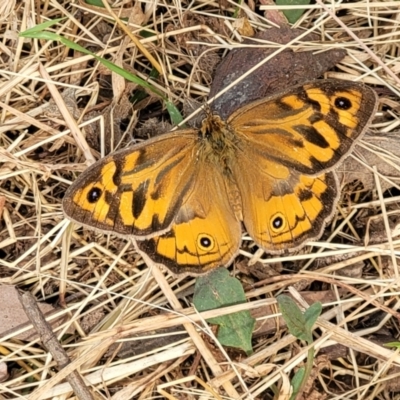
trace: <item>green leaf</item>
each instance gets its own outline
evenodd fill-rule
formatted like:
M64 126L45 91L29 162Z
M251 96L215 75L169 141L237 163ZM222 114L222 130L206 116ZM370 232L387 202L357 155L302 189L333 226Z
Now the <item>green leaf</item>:
M323 306L318 302L313 304L303 313L292 298L281 294L277 299L281 312L290 332L300 340L305 340L310 346L313 341L312 332L312 328L321 312ZM307 359L306 368L301 368L292 379L293 393L289 400L295 400L298 394L304 387L309 376L310 376L313 365L314 354L315 350L312 346L308 351L308 355Z
M301 17L305 10L300 8L289 9L283 10L282 10L287 19L288 19L289 23L294 23ZM291 5L295 6L300 5L306 5L310 4L310 0L276 0L276 4L279 5Z
M147 92L144 90L137 90L134 94L130 99L131 104L135 104L149 96ZM152 68L149 75L149 79L154 79L159 77L159 72L154 68Z
M383 346L392 348L392 347L396 348L400 348L400 342L390 342L383 344Z
M156 35L154 32L147 30L141 30L139 33L140 36L144 38L147 38L152 37Z
M85 0L85 3L91 5L99 7L105 8L102 0Z
M236 7L235 6L235 10L232 16L232 17L236 19L237 18L238 18L240 13L242 9L243 8L239 7L240 6L242 5L242 0L240 0L236 1L236 2L239 6Z
M322 310L322 304L319 302L317 302L312 304L309 308L305 310L304 315L306 322L306 329L311 333L314 325L316 321L320 315Z
M172 103L168 101L168 102L165 103L169 114L171 118L171 120L174 125L178 125L183 119L183 118L180 112L173 103Z
M305 368L301 367L295 374L293 378L292 379L291 384L293 388L293 390L290 400L295 400L300 389L304 380L305 372Z
M225 268L219 268L206 275L197 278L195 288L194 299L193 299L195 307L200 311L205 311L242 303L246 303L246 297L241 284L237 279L229 276L229 271ZM243 349L249 355L252 351L251 340L255 322L248 311L239 312L219 317L211 318L207 320L210 323L219 325L219 328L217 337L221 344L227 346Z
M171 117L171 120L175 125L182 121L182 117L179 111L174 104L167 100L160 91L148 82L111 62L103 58L98 56L80 45L60 35L50 32L42 31L60 21L61 19L51 21L48 21L34 27L19 34L22 37L53 41L57 41L74 50L91 56L112 71L118 74L128 80L135 83L159 96L165 103L167 109Z
M20 37L31 38L32 36L30 35L33 35L39 32L41 32L45 29L57 24L61 21L66 19L66 17L62 17L64 18L59 18L51 20L44 22L24 31L19 34Z
M289 297L284 295L279 295L277 299L282 315L288 327L290 333L299 339L307 341L307 343L312 343L312 336L310 330L306 326L306 320L302 312L293 299Z
M71 41L63 36L55 34L56 33L41 31L43 32L34 32L27 36L26 36L26 32L20 34L21 36L39 39L57 41L74 50L82 53L87 54L93 57L102 64L112 71L122 76L126 79L150 90L157 95L165 100L166 100L164 96L155 88L146 81L127 71L113 63L103 58L98 56L85 48L76 43Z

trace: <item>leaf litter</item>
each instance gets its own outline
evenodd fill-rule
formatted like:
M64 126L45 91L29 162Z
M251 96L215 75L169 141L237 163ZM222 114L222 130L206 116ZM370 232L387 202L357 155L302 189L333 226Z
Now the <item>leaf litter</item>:
M200 395L273 399L273 385L283 390L307 355L278 318L275 297L294 285L310 304L320 300L324 308L317 321L315 369L306 390L318 399L340 395L348 398L397 396L397 368L400 358L382 344L396 340L399 328L398 270L399 134L399 83L387 70L398 72L398 1L375 2L372 8L365 2L342 3L335 10L345 29L317 2L308 7L292 31L265 38L266 32L276 30L272 21L285 21L271 0L254 8L252 2L239 6L199 2L131 2L113 5L113 12L122 19L132 17L131 9L141 10L139 20L129 20L129 29L156 61L152 62L126 35L105 8L67 2L36 3L36 8L25 2L6 2L0 15L1 47L0 101L1 117L0 187L2 203L0 239L0 280L3 291L16 288L33 293L38 301L54 309L62 324L51 326L72 363L57 373L45 345L36 339L21 339L18 334L31 328L18 319L20 312L2 302L1 315L8 315L14 325L11 332L1 325L2 396L9 399L29 394L30 398L45 399L59 394L72 399L71 387L62 381L68 371L78 371L96 393L116 398L151 397L164 391L179 398L184 390L195 398ZM146 120L170 123L164 102L148 89L129 83L85 54L67 48L59 43L18 37L18 33L50 19L65 17L52 30L150 83L181 111L188 100L203 103L244 73L243 66L231 65L237 53L252 54L256 62L279 50L271 65L265 64L211 105L214 110L229 114L237 92L242 91L247 102L258 89L275 91L302 78L328 77L363 81L376 89L382 106L362 143L340 168L342 197L337 214L319 242L284 257L273 257L260 252L246 235L237 261L242 267L232 270L244 286L248 303L198 314L191 306L195 280L188 277L176 277L145 264L129 241L80 228L70 231L60 209L61 199L71 181L93 160L110 151L156 134L157 124L147 125ZM258 321L253 336L253 355L220 347L205 321L234 311L249 310ZM252 266L268 268L280 265L279 276L252 275ZM143 98L133 104L128 100L140 89ZM256 32L256 38L242 38L243 32ZM243 17L252 29L244 30L245 24L234 21ZM131 343L119 354L119 345ZM259 375L245 373L255 367ZM161 74L151 77L159 65ZM319 68L320 61L331 65ZM318 74L308 76L318 66Z

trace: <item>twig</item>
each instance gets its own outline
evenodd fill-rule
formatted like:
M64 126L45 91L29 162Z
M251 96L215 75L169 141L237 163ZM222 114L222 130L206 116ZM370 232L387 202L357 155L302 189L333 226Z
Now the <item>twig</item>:
M51 354L57 363L59 370L63 369L71 362L70 359L58 341L57 338L45 319L37 304L36 300L30 292L27 292L23 294L19 294L20 301L31 323L38 333L43 344ZM66 378L66 379L73 389L76 396L82 400L94 400L94 398L89 390L80 374L75 370L70 373Z

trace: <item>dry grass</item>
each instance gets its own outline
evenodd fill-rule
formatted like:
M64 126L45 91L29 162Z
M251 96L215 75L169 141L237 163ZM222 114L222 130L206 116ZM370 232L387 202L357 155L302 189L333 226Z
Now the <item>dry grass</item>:
M118 16L129 18L130 31L154 57L153 62L113 21L108 11L79 2L8 0L0 5L0 110L0 206L2 210L0 238L0 283L17 286L34 294L38 300L53 304L64 321L53 329L72 362L58 373L53 359L38 338L25 342L19 337L29 327L19 327L1 338L0 351L11 375L0 385L1 398L73 398L69 385L62 380L69 372L78 370L97 396L118 399L163 397L172 392L176 398L274 398L270 387L274 382L284 394L288 389L288 379L308 354L286 330L275 329L276 315L264 312L274 310L275 296L294 284L299 291L312 291L309 301L316 301L319 291L326 303L316 331L316 355L312 398L357 399L398 398L399 354L380 345L398 338L399 285L397 223L398 206L396 170L399 154L378 146L374 151L395 172L385 175L375 172L375 187L366 191L355 184L344 191L343 200L326 241L290 257L273 258L253 248L249 239L236 261L268 272L277 265L283 268L281 276L261 279L236 270L247 291L248 303L234 308L254 310L260 324L254 340L255 352L250 357L221 348L203 318L229 312L232 308L199 314L190 306L195 279L174 277L144 263L128 240L74 228L64 219L60 204L66 188L85 167L100 155L129 143L132 130L150 118L168 119L160 101L151 95L131 109L128 96L139 89L86 56L57 43L18 38L18 33L52 18L67 17L55 26L55 31L147 80L152 68L165 72L153 84L181 109L188 98L205 103L216 60L242 39L233 26L232 9L223 11L217 3L203 1L126 3L122 12L117 4L113 9ZM358 2L342 4L344 28L316 2L297 25L320 34L324 43L311 45L315 52L333 46L345 47L349 55L329 76L339 78L355 77L375 87L384 107L372 128L375 135L398 140L399 110L399 1ZM256 30L272 26L257 7L256 14L246 4L242 11ZM158 35L144 38L138 34L144 28ZM309 43L296 43L296 49L311 48ZM357 41L350 37L350 29L359 37ZM389 187L395 188L390 194L383 191ZM124 353L119 352L115 343L123 347ZM204 50L208 56L198 57ZM63 308L56 305L59 298Z

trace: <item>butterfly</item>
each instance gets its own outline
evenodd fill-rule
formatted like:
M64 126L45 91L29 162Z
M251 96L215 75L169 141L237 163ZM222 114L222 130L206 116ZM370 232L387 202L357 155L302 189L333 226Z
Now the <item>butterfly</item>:
M251 103L237 110L225 120L216 115L208 114L199 129L185 129L163 135L106 156L84 171L68 189L63 200L64 213L70 219L82 225L109 233L135 237L140 252L145 253L153 262L167 266L173 273L200 274L217 267L229 265L238 253L241 244L242 224L258 246L270 253L276 254L299 248L308 241L318 239L334 213L340 192L334 169L351 151L368 127L375 113L378 101L374 90L362 84L337 80L319 80L288 88L280 93Z

